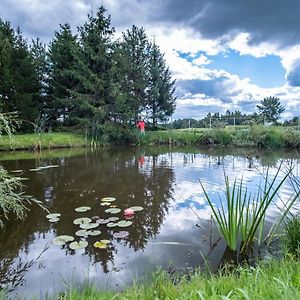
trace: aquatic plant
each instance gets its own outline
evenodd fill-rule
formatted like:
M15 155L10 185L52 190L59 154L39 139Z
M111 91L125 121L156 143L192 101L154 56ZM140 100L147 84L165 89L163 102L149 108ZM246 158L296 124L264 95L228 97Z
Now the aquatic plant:
M287 171L279 182L276 184L281 167L279 167L273 179L269 181L269 176L268 171L263 180L263 185L259 185L256 195L248 192L247 188L244 187L242 178L239 182L235 179L231 189L229 180L224 171L225 183L225 207L220 197L220 207L215 207L214 203L206 191L201 181L200 182L202 189L212 211L213 218L221 235L230 249L234 251L239 251L240 254L246 254L256 239L260 245L262 238L262 233L264 226L265 218L267 210L274 201L280 188L290 175L291 170ZM268 236L272 236L298 197L300 193L296 192L286 205L276 226L272 227L272 231Z

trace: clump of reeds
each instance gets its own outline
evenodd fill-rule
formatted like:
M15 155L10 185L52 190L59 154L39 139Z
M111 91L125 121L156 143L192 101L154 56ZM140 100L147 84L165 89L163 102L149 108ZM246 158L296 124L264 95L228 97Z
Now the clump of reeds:
M228 177L224 172L226 192L224 202L220 197L220 207L215 207L212 200L206 191L202 183L200 182L202 188L206 199L211 207L213 218L221 235L230 249L241 254L247 254L256 239L260 245L263 238L262 235L265 221L266 213L268 209L277 197L278 192L291 173L291 170L287 171L277 184L278 176L281 168L280 166L272 180L270 180L268 172L263 179L263 183L259 185L257 192L254 194L248 191L244 186L242 178L239 182L236 178L231 188ZM293 195L285 205L278 222L272 228L268 236L272 236L299 196L299 191Z

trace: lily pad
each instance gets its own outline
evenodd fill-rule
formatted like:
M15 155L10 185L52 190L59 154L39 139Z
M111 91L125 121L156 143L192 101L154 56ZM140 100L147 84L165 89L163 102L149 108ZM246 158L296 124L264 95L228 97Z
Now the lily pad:
M117 225L117 223L113 223L111 222L107 224L107 227L111 227L110 228L118 226Z
M21 170L12 170L9 172L15 173L19 173L24 171L20 169Z
M85 212L91 209L91 207L85 206L81 206L83 207L79 207L74 210L77 212Z
M61 246L64 245L68 242L70 242L74 241L74 237L67 235L63 235L55 237L52 241L53 244Z
M96 220L96 223L101 224L106 224L110 222L110 220L108 219L100 219Z
M134 206L129 208L132 209L134 211L142 211L144 208L140 206Z
M88 235L93 236L97 236L101 234L101 231L99 230L88 230L87 233Z
M99 224L97 223L83 223L85 224L80 224L80 228L88 230L89 229L95 228L99 226Z
M55 218L57 218L61 216L61 214L59 213L51 213L47 215L46 214L46 218L50 219Z
M84 237L84 236L88 236L88 233L87 232L89 231L82 229L75 232L76 237L77 236Z
M29 171L40 171L42 169L38 168L32 168L34 169L29 169Z
M129 232L125 231L121 231L119 232L115 232L113 235L114 238L126 238L129 234Z
M119 220L119 217L111 217L107 219L111 222L114 222Z
M80 242L75 241L71 243L70 242L69 248L70 246L70 249L76 250L86 248L88 246L88 242L86 241L78 241Z
M83 224L87 224L91 222L92 220L89 218L84 217L82 218L78 218L73 221L73 224L78 225Z
M103 239L105 240L100 240L100 242L104 244L108 244L112 242L109 240L107 240Z
M120 210L122 209L116 208L109 208L104 211L107 213L116 214L122 211Z
M61 219L57 218L51 218L49 219L48 220L48 221L54 223L59 221Z
M106 249L107 248L107 244L105 243L103 243L98 241L94 243L94 247L97 248L102 249Z
M111 202L116 201L116 198L112 197L105 197L100 200L103 202Z
M120 221L117 223L117 226L122 227L127 227L132 225L132 221L124 220Z
M103 202L99 205L104 206L110 206L110 202Z

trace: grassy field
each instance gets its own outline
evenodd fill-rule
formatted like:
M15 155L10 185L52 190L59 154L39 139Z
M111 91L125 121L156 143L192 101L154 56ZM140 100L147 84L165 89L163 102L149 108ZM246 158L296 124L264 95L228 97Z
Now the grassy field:
M92 300L95 299L147 299L151 300L156 299L188 299L186 300L216 299L300 299L300 262L289 259L278 260L273 259L260 262L257 267L239 267L234 271L221 270L218 274L205 275L199 272L189 277L181 277L180 281L174 283L167 274L159 272L153 275L152 283L141 285L135 285L119 293L115 293L107 291L99 291L96 287L88 286L80 290L73 287L61 294L59 299L77 300L86 299ZM58 298L49 298L53 300Z
M43 149L60 148L81 147L86 146L87 142L83 136L78 135L70 133L44 133L39 135L35 134L29 134L15 135L11 138L8 136L0 136L0 151L11 150L22 150Z
M225 128L199 129L173 130L146 132L146 136L140 136L140 145L155 144L153 145L161 144L184 145L215 145L228 146L232 145L236 146L245 147L257 146L263 148L271 147L276 148L286 147L289 148L300 148L300 130L286 127L277 127L275 126L269 127L258 125L254 126L229 126Z

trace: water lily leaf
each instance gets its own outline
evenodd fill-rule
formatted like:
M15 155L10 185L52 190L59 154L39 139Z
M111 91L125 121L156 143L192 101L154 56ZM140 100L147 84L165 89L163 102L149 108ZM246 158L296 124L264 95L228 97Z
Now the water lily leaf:
M99 205L104 206L110 206L110 202L103 202Z
M100 219L96 220L96 223L101 224L106 224L110 222L110 220L108 219Z
M74 237L67 235L63 235L55 237L52 241L53 244L61 246L61 245L65 245L68 242L74 241Z
M83 237L88 235L87 231L88 232L89 231L85 230L82 229L77 231L76 230L75 235L78 236Z
M38 168L32 168L34 169L29 169L29 171L40 171L42 169Z
M111 202L116 201L116 198L112 197L105 197L100 200L103 202Z
M101 249L106 249L107 248L107 244L105 243L103 243L98 241L94 243L94 247Z
M119 220L119 217L111 217L107 219L111 222L114 222Z
M85 206L81 206L83 207L79 207L74 210L77 212L85 212L91 209L91 207Z
M89 218L84 217L82 218L78 218L73 221L73 224L78 225L83 224L87 224L91 222L92 220Z
M86 248L88 246L88 242L86 241L78 241L80 242L75 241L71 243L70 242L69 248L70 246L70 249L76 250Z
M109 240L100 240L100 242L104 244L108 244L112 242Z
M101 234L101 231L99 230L89 230L88 229L87 234L91 236L96 236Z
M110 208L117 208L117 205L110 205Z
M61 216L61 214L59 213L51 213L47 215L46 214L46 218L50 219L53 218L57 218Z
M121 231L119 232L115 232L113 235L114 238L124 238L128 236L129 234L129 232L125 231Z
M85 229L90 229L98 227L100 225L97 223L83 223L85 224L80 224L80 228Z
M21 170L12 170L9 172L15 173L19 173L24 171L20 169Z
M57 222L61 219L57 218L52 218L48 219L48 221L53 223L56 222Z
M132 225L132 221L124 220L120 221L117 223L117 226L122 227L127 227L131 225Z
M109 208L104 211L107 213L116 214L122 211L120 210L122 209L116 208Z
M109 228L117 226L117 223L113 223L111 222L107 224L107 227L111 227Z
M132 209L134 211L142 211L144 208L140 206L134 206L129 208Z

